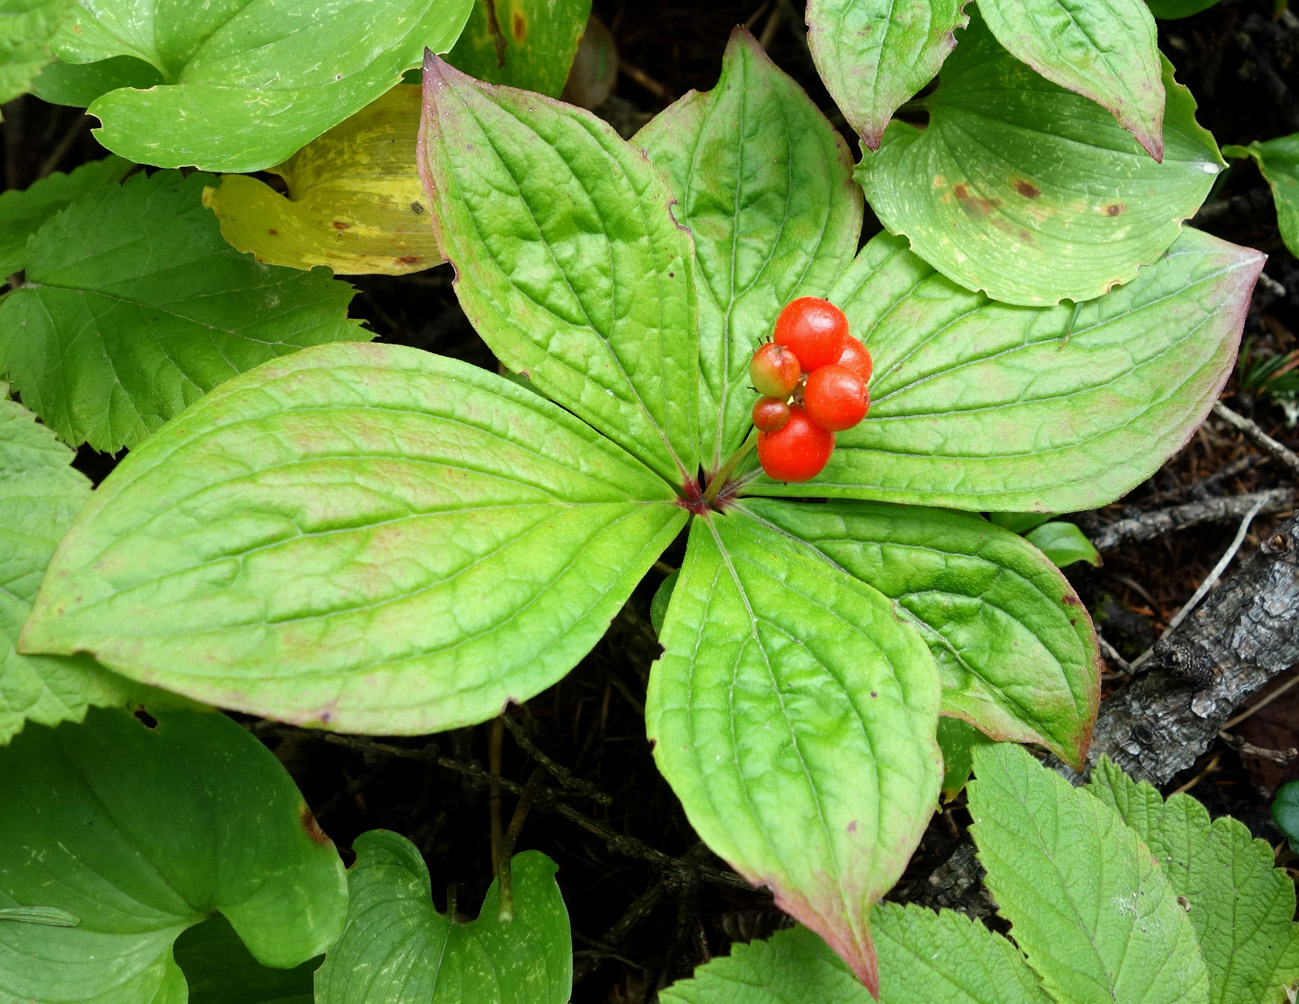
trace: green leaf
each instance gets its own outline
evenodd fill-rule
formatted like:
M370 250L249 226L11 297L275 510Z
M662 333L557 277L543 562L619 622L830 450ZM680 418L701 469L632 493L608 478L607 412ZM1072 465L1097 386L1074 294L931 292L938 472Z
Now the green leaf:
M1171 65L1164 63L1165 110L1163 163L1156 163L1103 108L1042 78L1004 51L976 17L945 67L938 90L925 100L930 122L924 130L897 121L890 126L877 153L866 156L856 170L869 202L889 232L907 235L915 252L955 282L1009 304L1040 305L1089 300L1133 279L1139 266L1155 261L1177 238L1183 221L1200 207L1223 163L1212 137L1194 122L1195 104L1188 91L1173 80Z
M1281 236L1290 252L1299 257L1299 133L1263 142L1253 142L1246 147L1230 146L1224 148L1224 154L1233 157L1252 156L1272 190Z
M968 24L963 0L810 0L807 6L808 40L817 70L839 108L868 148L876 150L893 112L932 79L956 44L954 29Z
M401 80L402 72L417 65L426 45L441 52L455 43L473 0L243 0L201 3L132 2L76 6L53 41L56 54L70 63L88 63L126 55L154 65L165 82L145 90L123 87L98 97L87 110L104 123L94 134L103 146L135 162L167 167L195 166L212 171L251 172L282 162L303 145L369 104Z
M1024 540L975 516L939 510L856 502L832 502L818 506L748 499L742 505L757 518L807 544L831 567L847 573L893 599L912 619L934 655L943 685L943 711L964 719L994 738L1042 743L1080 769L1098 707L1100 662L1095 636L1085 608L1061 573Z
M100 486L57 552L23 636L24 651L89 651L115 671L209 702L297 723L370 733L424 733L482 721L556 682L596 643L632 589L687 519L668 486L596 432L531 391L466 364L400 346L342 344L304 350L222 385L129 455Z
M480 84L433 57L423 70L425 103L419 161L441 250L457 269L456 292L471 323L506 367L529 376L536 386L677 485L698 472L698 438L695 409L698 360L689 235L677 227L669 211L670 195L658 174L604 122L583 111L530 93Z
M668 606L677 581L679 577L680 569L674 569L665 577L656 590L652 599L650 613L651 624L656 634L661 633Z
M1290 842L1292 849L1299 847L1299 780L1285 783L1276 791L1271 810L1274 821Z
M26 403L69 444L87 443L107 453L140 443L167 420L221 382L260 363L308 345L374 337L345 315L352 288L327 276L265 267L227 247L216 221L201 204L201 191L215 180L207 175L162 172L132 176L122 187L110 185L89 193L42 227L27 245L25 285L0 301L0 375L7 372Z
M939 721L936 737L942 751L944 762L944 775L942 785L942 793L944 801L950 801L957 796L969 780L973 767L973 748L993 741L961 719L944 716Z
M646 706L647 729L660 770L681 800L691 824L707 844L750 882L771 887L778 906L819 933L873 992L878 989L875 952L868 927L869 908L899 878L936 804L943 769L935 738L940 692L932 658L916 631L897 617L887 597L830 567L810 550L739 512L696 519L660 639L666 651L651 669Z
M780 310L793 299L806 294L821 295L850 264L856 252L863 211L860 192L851 179L851 158L845 143L793 80L777 69L748 32L738 27L732 34L716 89L704 94L692 93L666 110L632 140L669 176L676 202L675 217L693 233L695 257L694 277L699 306L700 406L701 453L707 470L715 471L747 435L753 401L748 366L758 340L770 334Z
M906 251L906 241L882 235L872 240L828 296L845 310L855 334L867 343L875 359L871 413L858 427L837 436L837 448L824 472L811 483L785 486L762 477L747 490L765 495L849 496L975 510L1080 511L1108 503L1145 479L1188 438L1207 414L1232 368L1250 293L1265 256L1188 229L1168 253L1131 283L1078 308L1027 309L998 304L954 286Z
M251 955L227 920L219 916L188 929L177 938L174 948L175 961L182 971L189 986L188 1004L314 1004L313 975L322 960L318 957L291 969L277 969L262 965Z
M1145 0L1152 14L1157 18L1168 20L1188 17L1214 6L1219 0Z
M367 107L307 145L286 162L270 170L287 183L287 198L256 178L240 175L225 175L219 188L205 188L202 202L220 218L222 236L239 251L252 252L260 262L303 269L323 264L338 273L400 275L422 270L443 262L431 229L424 191L416 169L416 143L421 103L420 87L400 84Z
M1163 160L1162 124L1165 98L1154 18L1143 0L979 0L979 10L988 28L1004 49L1050 81L1096 102L1108 110L1156 161Z
M23 268L27 261L26 247L30 237L52 218L82 196L99 189L122 181L135 166L120 158L110 157L84 164L69 173L56 172L36 182L27 190L11 190L0 194L0 275L8 275Z
M99 97L119 88L132 88L144 90L164 83L163 77L155 67L133 56L120 56L85 64L71 63L56 59L50 62L32 84L32 93L49 103L86 108Z
M291 779L271 753L238 725L219 714L175 709L137 717L120 710L94 709L83 724L28 728L0 753L0 907L53 908L75 917L75 927L0 921L0 998L56 1004L87 1000L100 1004L180 1004L186 1000L185 980L172 957L172 943L182 931L218 911L229 920L255 958L265 965L289 967L316 956L339 935L346 907L346 875L332 842L320 832Z
M562 92L590 13L591 0L491 0L475 0L467 22L455 46L447 56L447 61L467 75L496 84L504 84L557 98Z
M1283 988L1299 981L1299 926L1295 922L1295 884L1283 870L1273 867L1273 851L1263 840L1255 840L1243 823L1227 817L1211 820L1205 806L1187 794L1175 793L1165 801L1152 786L1130 779L1104 756L1093 770L1087 791L1118 812L1160 862L1175 894L1183 899L1208 971L1211 1004L1233 1004L1246 1001L1261 1004L1281 1004L1287 999Z
M1025 539L1039 549L1060 569L1078 561L1084 561L1096 567L1100 567L1101 559L1098 551L1076 524L1066 521L1049 521L1025 533Z
M74 0L0 0L0 104L4 104L29 90L32 82L51 59L50 41Z
M988 514L989 521L995 525L1021 535L1051 520L1051 514L1037 513L1000 513L994 512Z
M453 921L433 907L428 870L414 844L395 833L378 830L362 834L354 844L358 860L349 873L349 902L346 926L337 944L330 950L315 982L319 1004L567 1004L572 988L572 945L567 911L555 879L556 865L539 851L527 851L512 858L513 919L505 923L499 918L498 882L489 888L477 920L467 924Z
M973 834L986 875L986 886L998 903L1000 913L1013 924L1012 935L1054 999L1072 1004L1205 1004L1209 999L1206 971L1190 920L1149 849L1113 809L1070 785L1059 775L1041 766L1021 747L1003 744L974 750L976 779L967 786Z

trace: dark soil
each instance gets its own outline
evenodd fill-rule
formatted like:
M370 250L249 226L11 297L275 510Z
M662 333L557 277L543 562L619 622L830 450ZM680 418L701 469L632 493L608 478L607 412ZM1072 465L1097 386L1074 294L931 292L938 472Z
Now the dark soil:
M577 949L575 1002L640 1002L737 941L764 936L787 922L767 893L725 885L712 872L728 870L699 844L673 794L655 769L644 727L643 704L649 667L660 651L648 618L651 596L679 549L642 583L596 648L561 683L508 713L529 742L603 798L541 776L547 794L528 813L517 846L542 850L556 860ZM388 828L413 839L429 863L437 902L455 884L458 909L473 914L493 874L492 832L508 827L518 795L491 787L490 773L517 791L533 774L538 761L498 722L429 737L366 743L249 721L293 773L323 827L343 849L368 828ZM614 96L599 109L627 132L686 91L713 87L729 31L747 21L777 64L795 77L837 126L844 123L811 67L800 16L788 0L742 4L596 2L596 11L612 31L625 66ZM1161 45L1199 102L1199 120L1224 146L1299 132L1299 19L1289 14L1274 20L1272 0L1226 0L1197 17L1161 25ZM1204 230L1271 255L1244 329L1249 352L1223 400L1294 449L1299 436L1286 422L1284 379L1262 384L1248 370L1272 358L1299 359L1299 264L1281 244L1268 188L1251 162L1235 161L1194 223ZM1225 523L1110 550L1101 569L1076 564L1067 572L1107 639L1129 659L1150 645L1224 552L1236 529ZM1272 460L1246 464L1254 449L1229 427L1213 419L1150 480L1105 510L1076 517L1089 529L1129 514L1214 494L1231 495L1287 484L1285 471ZM460 313L447 268L404 278L360 277L353 313L365 317L382 338L492 366L496 363ZM102 155L82 114L27 98L6 107L4 168L7 188L25 187L38 177ZM1299 763L1243 756L1220 743L1167 788L1187 787L1216 814L1231 813L1276 847L1282 842L1267 813L1272 789L1299 773ZM1299 747L1298 688L1232 728L1234 734L1266 750ZM934 822L906 877L920 878L945 859L968 821L959 801ZM114 459L83 451L79 464L97 480L110 470ZM1257 519L1241 554L1247 554L1280 516ZM868 236L879 226L868 212Z

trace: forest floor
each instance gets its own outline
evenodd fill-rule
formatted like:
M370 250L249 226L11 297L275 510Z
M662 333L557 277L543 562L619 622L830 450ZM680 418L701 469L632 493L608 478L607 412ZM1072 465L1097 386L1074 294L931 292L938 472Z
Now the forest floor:
M550 763L556 791L531 806L517 847L541 849L555 860L573 924L578 1004L638 1004L736 941L765 936L788 922L766 892L737 887L725 866L702 847L655 767L645 735L643 704L649 667L660 651L648 618L652 593L679 553L669 552L616 617L608 634L565 680L491 723L422 739L370 740L326 735L249 722L293 773L323 827L342 849L368 828L389 828L412 838L430 865L438 906L449 883L459 884L461 904L477 904L492 877L493 836L508 826L521 790L540 764ZM746 4L596 2L594 11L608 25L622 61L614 95L597 109L627 134L686 91L713 87L731 27L744 22L838 127L846 127L811 66L801 14L789 0L753 0ZM1161 46L1199 103L1198 119L1223 146L1299 132L1299 16L1274 16L1273 0L1226 0L1191 19L1161 23ZM1299 264L1280 241L1270 192L1252 162L1235 161L1192 224L1270 255L1247 319L1241 361L1221 400L1281 442L1299 451ZM1128 660L1150 647L1228 549L1241 522L1238 516L1105 548L1101 568L1076 563L1066 571L1107 642ZM1116 522L1191 502L1285 488L1288 507L1255 518L1235 561L1243 560L1292 509L1297 477L1219 417L1215 416L1149 481L1104 510L1071 516L1093 537ZM354 309L385 341L402 342L492 367L496 365L456 304L447 267L398 279L360 277ZM1270 795L1278 785L1299 775L1299 758L1245 754L1219 739L1164 790L1188 789L1216 814L1230 813L1279 850L1280 862L1295 866L1269 816ZM27 98L6 114L5 187L22 188L50 169L66 170L101 154L84 115ZM1278 752L1299 747L1299 689L1293 668L1239 710L1248 716L1228 726L1235 743ZM913 887L947 857L969 821L960 797L936 817L899 890ZM83 451L78 464L98 481L111 468L112 459ZM1104 675L1107 690L1126 678L1114 660ZM880 228L868 209L867 237Z

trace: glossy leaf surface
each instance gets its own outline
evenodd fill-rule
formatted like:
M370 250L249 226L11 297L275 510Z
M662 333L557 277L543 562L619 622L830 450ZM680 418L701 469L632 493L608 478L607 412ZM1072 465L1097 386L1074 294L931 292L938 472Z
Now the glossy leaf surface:
M1104 757L1094 769L1087 790L1105 804L1115 809L1157 858L1177 895L1188 901L1187 911L1207 967L1211 1004L1231 1004L1242 1001L1279 1004L1287 1000L1284 988L1299 980L1299 924L1294 923L1295 891L1293 879L1274 865L1273 851L1263 840L1255 840L1243 823L1228 817L1211 820L1203 804L1188 795L1175 792L1165 801L1150 784L1135 782Z
M898 121L891 125L878 152L866 156L856 171L870 204L889 231L907 235L915 252L955 282L1007 303L1050 306L1064 298L1084 302L1133 279L1139 266L1155 261L1177 238L1182 224L1201 204L1223 164L1212 137L1195 123L1191 93L1173 81L1171 66L1165 63L1163 82L1167 91L1163 163L1156 163L1100 105L1047 81L1004 51L976 18L945 65L938 90L924 100L930 119L925 130Z
M986 883L1004 917L1012 923L1011 934L1053 998L1077 1004L1204 1004L1209 1000L1207 975L1191 922L1159 864L1118 813L1041 765L1019 746L1000 744L974 750L975 778L968 786L973 835L987 876Z
M1003 48L1050 81L1099 103L1111 113L1157 161L1163 158L1162 123L1165 99L1154 18L1143 0L979 0L979 11L992 33Z
M495 84L504 84L557 98L562 91L592 8L590 0L496 0L491 3L475 0L468 21L455 46L447 56L447 61L468 75Z
M780 907L821 934L868 987L878 987L876 959L868 924L869 907L898 879L936 804L943 765L934 739L941 691L932 658L915 629L897 617L887 597L829 566L807 548L740 513L696 519L659 640L666 650L651 670L646 709L647 728L659 767L682 802L691 824L708 845L753 883L770 886Z
M1024 535L1026 540L1043 552L1058 567L1063 568L1081 560L1098 567L1101 563L1100 555L1095 547L1075 523L1056 520L1047 522L1029 531Z
M1265 256L1188 229L1168 253L1131 283L1078 308L1028 309L999 304L961 290L907 251L905 241L882 234L871 241L829 295L848 315L854 334L865 341L875 359L870 415L858 427L837 436L837 447L825 471L810 484L783 486L762 477L747 490L766 495L848 496L975 510L1078 511L1107 503L1144 480L1186 441L1208 412L1231 370L1251 290Z
M124 711L95 708L81 725L31 726L0 751L0 907L60 910L60 923L0 922L0 998L56 1004L92 1000L98 1004L179 1004L186 999L185 980L172 957L172 943L182 931L218 910L227 918L256 958L266 965L294 966L318 954L339 935L346 907L345 870L331 841L319 830L285 770L265 747L235 723L217 713L171 710L137 718Z
M88 111L104 123L95 135L103 146L133 161L165 167L195 166L211 171L252 172L282 162L303 145L360 110L400 81L403 71L418 65L425 46L443 52L455 42L468 14L471 0L236 0L197 4L182 0L91 0L77 5L54 39L55 52L67 62L88 63L126 55L154 65L166 83L144 90L117 88L94 101Z
M954 29L969 22L960 0L809 0L807 7L808 39L817 70L839 108L870 150L876 149L894 111L931 80L955 45Z
M219 916L190 928L176 938L174 957L188 984L188 1004L315 1004L313 985L315 971L323 960L319 956L289 970L261 965L249 952L227 920Z
M943 754L944 774L942 785L942 796L945 801L951 801L963 790L970 777L973 767L973 748L977 745L993 742L960 718L945 716L939 720L936 736Z
M556 865L539 851L527 851L512 858L513 920L501 922L497 882L489 888L477 920L467 923L454 922L433 906L428 871L416 847L403 837L387 831L369 831L356 840L357 863L349 874L349 903L346 927L337 944L330 950L315 982L319 1004L567 1004L572 990L572 944L567 911L555 879Z
M0 104L8 102L30 89L31 82L51 59L50 40L74 0L0 0Z
M141 90L160 85L165 82L157 68L133 56L119 56L90 63L72 63L56 58L46 66L32 84L31 90L36 96L49 103L86 108L101 96L119 88L133 88Z
M744 502L745 509L774 528L805 542L832 565L880 591L909 613L931 649L943 681L943 712L963 718L993 738L1043 743L1067 761L1081 767L1099 701L1099 656L1090 620L1081 601L1057 569L1022 538L969 514L864 502L832 502L815 506L754 499Z
M1248 156L1254 159L1272 189L1281 236L1291 253L1299 256L1299 133L1259 143L1255 142L1246 147L1232 146L1223 151L1230 156Z
M534 94L480 84L434 57L424 67L425 108L418 158L442 252L457 268L456 294L476 330L506 367L528 376L542 392L587 421L676 485L697 473L697 346L690 241L669 213L670 194L657 173L605 123L589 113Z
M485 720L557 681L591 648L634 586L686 520L667 485L593 430L529 390L466 364L399 346L334 345L295 354L221 386L127 457L102 484L57 553L23 639L28 651L91 651L111 669L213 703L299 723L370 733L424 733Z
M319 274L265 267L231 249L221 237L217 222L201 204L201 193L210 176L160 172L148 177L138 173L121 186L103 187L82 198L39 230L26 249L26 283L0 301L0 373L7 373L26 404L71 444L86 442L105 453L137 445L162 424L216 385L267 360L317 343L373 337L345 314L352 287Z
M823 295L855 256L862 219L861 194L851 177L851 159L846 145L797 84L773 65L749 33L739 28L732 34L716 89L703 94L691 93L664 111L632 140L671 179L675 217L693 234L699 317L701 455L708 470L716 470L748 432L753 401L748 365L760 339L769 336L781 308L801 295Z
M253 253L260 262L303 269L324 264L337 273L402 275L441 263L416 165L416 143L421 105L420 88L402 84L310 143L272 171L286 180L287 197L254 177L227 174L218 188L204 189L204 203L218 215L224 238L238 250Z

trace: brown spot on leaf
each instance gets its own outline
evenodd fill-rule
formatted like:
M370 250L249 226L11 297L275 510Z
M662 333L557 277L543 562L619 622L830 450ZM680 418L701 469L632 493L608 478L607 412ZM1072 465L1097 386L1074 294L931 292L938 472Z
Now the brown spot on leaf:
M333 227L338 230L345 230L350 228L352 225L343 221L335 220L332 224Z
M412 256L403 256L396 258L396 262L404 265L417 263L421 260L419 256Z
M1082 607L1082 601L1075 595L1071 594L1067 594L1062 597L1062 603L1067 606L1070 605Z
M994 199L990 200L971 195L967 186L962 183L957 183L953 188L953 193L968 216L973 219L980 219L986 217L995 209L1001 205L1001 200Z
M521 43L524 41L526 34L526 21L523 15L520 11L516 10L512 12L511 25L511 31L516 42Z
M1117 216L1123 213L1126 207L1123 203L1115 202L1104 207L1104 212L1111 217Z
M1041 196L1041 190L1031 183L1023 179L1016 179L1014 183L1014 187L1017 193L1029 199L1035 199Z
M314 843L323 846L331 843L330 839L320 827L316 819L307 806L305 802L299 804L299 812L300 822L303 828Z
M279 231L270 227L267 232L269 236L278 236Z

